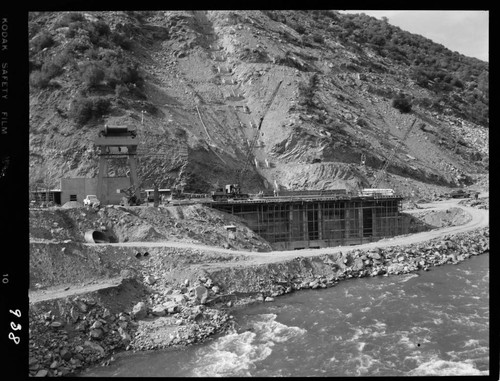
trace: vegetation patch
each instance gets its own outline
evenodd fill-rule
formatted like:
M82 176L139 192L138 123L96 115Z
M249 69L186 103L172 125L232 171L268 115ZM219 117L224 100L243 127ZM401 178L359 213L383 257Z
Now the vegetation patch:
M31 47L35 52L39 52L44 49L53 46L55 43L55 41L49 32L43 31L38 36L33 39L31 43Z
M85 97L81 96L73 102L69 113L69 117L73 120L79 125L83 125L92 120L96 120L100 118L108 112L110 108L111 104L109 98L96 96L92 97Z

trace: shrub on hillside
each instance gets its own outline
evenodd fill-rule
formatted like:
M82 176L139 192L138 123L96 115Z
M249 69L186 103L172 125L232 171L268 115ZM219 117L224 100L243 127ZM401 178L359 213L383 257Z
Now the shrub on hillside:
M111 34L111 41L125 50L129 50L132 46L132 44L131 40L124 35L124 34L116 32L115 32Z
M99 20L88 24L86 28L89 33L90 40L94 45L106 47L109 45L107 37L110 35L111 31L108 25L104 22Z
M55 77L61 74L63 71L62 67L54 61L49 61L42 65L40 70L36 70L32 71L29 78L29 82L30 86L38 88L47 88L50 84L50 80Z
M55 24L55 28L66 27L77 22L81 22L85 21L85 18L83 14L76 12L71 12L63 15Z
M49 79L53 78L61 74L63 71L62 67L58 64L52 61L50 61L43 64L41 70L45 75L49 77Z
M313 41L317 43L324 43L324 37L322 35L318 34L314 34L312 37Z
M70 53L67 49L65 49L62 51L53 58L52 61L55 64L61 67L61 68L65 66L66 64L72 60L72 57Z
M92 62L85 64L81 69L81 77L85 85L89 87L94 87L98 85L104 80L105 74L103 70L96 64Z
M108 98L100 97L95 97L93 98L92 99L92 107L93 117L98 118L107 113L109 110L111 103L109 99Z
M298 24L293 28L300 34L304 34L306 30L304 26L299 24Z
M115 88L115 94L117 97L121 97L125 96L128 92L128 90L127 86L121 84L117 84Z
M106 71L106 79L109 85L114 88L119 84L134 84L139 85L142 83L142 79L136 66L130 66L124 63L113 63Z
M110 100L106 98L100 97L92 97L90 98L80 97L73 102L69 113L69 117L75 121L79 125L83 125L89 121L93 119L97 119L101 117L109 111L110 105Z
M66 37L69 38L74 38L77 34L80 29L83 29L84 22L77 21L70 24L66 33Z
M403 95L398 95L397 97L392 100L392 106L397 109L402 113L407 113L411 112L412 108L411 102L408 98Z
M83 52L90 48L91 48L91 44L86 41L80 39L76 39L71 41L67 44L67 48L69 51L78 52Z
M29 85L33 87L42 89L48 87L50 80L50 78L39 70L36 70L31 73L29 77Z
M69 112L69 117L74 120L77 124L82 125L84 124L92 118L92 101L87 98L79 98L72 103L71 108Z
M90 60L92 61L96 61L99 57L99 49L91 47L84 52L84 56Z
M31 45L33 49L37 52L38 52L46 48L53 46L55 42L49 32L43 31L33 40Z

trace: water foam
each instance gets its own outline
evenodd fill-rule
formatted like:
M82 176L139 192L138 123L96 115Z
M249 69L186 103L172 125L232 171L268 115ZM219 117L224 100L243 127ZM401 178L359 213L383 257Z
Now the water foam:
M240 334L234 333L222 337L208 347L198 351L196 364L192 370L193 376L205 377L216 376L251 376L250 370L254 367L254 363L262 360L266 358L271 354L274 343L262 344L254 344L256 334L252 332L245 332Z
M199 349L197 355L197 359L192 371L192 375L201 377L234 376L241 376L246 377L251 376L252 370L256 369L256 364L270 356L276 343L281 343L307 332L306 330L298 327L290 327L275 321L277 315L273 314L256 315L257 319L250 324L251 327L249 331L239 333L233 332L218 339L210 345Z
M412 342L408 336L405 336L401 337L398 343L404 346L409 349L415 349L416 347L416 345Z
M465 375L487 375L490 373L487 371L481 371L477 369L471 364L463 362L457 362L441 360L435 360L420 364L418 367L409 372L409 376L450 376L454 375L458 376Z
M407 274L405 275L401 278L400 283L403 283L409 281L409 280L420 276L417 274Z
M463 346L465 347L478 346L479 346L479 340L473 339L469 339L469 340L465 342Z
M360 376L367 375L375 366L380 364L380 362L369 355L362 353L357 356L351 358L346 361L348 366L346 370L349 376Z
M287 326L276 321L275 320L278 315L272 314L258 315L263 318L263 320L255 322L253 326L257 334L260 341L265 341L284 342L292 338L305 334L308 331L299 327L291 326Z

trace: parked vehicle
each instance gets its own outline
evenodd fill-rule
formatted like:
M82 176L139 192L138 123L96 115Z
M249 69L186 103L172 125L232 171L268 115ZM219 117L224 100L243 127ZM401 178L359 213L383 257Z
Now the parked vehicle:
M100 202L96 196L97 195L88 195L84 198L83 203L86 206L92 206L90 207L99 206L100 204Z
M467 198L470 196L469 193L462 189L458 189L450 192L449 195L452 198Z

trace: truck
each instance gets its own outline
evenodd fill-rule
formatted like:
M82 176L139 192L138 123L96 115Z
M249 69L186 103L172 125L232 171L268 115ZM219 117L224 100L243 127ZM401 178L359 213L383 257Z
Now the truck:
M83 202L84 206L88 206L92 207L101 205L100 204L100 202L98 199L96 195L88 195L84 198Z

